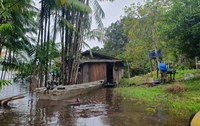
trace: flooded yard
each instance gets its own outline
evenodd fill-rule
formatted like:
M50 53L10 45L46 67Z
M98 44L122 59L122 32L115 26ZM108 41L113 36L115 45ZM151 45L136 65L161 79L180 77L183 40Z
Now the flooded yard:
M160 107L156 112L147 111L147 106L133 99L132 100L123 98L118 94L114 92L112 88L103 88L84 95L78 96L80 102L76 102L77 98L59 101L55 101L39 100L35 94L29 94L27 93L25 98L14 101L9 103L10 108L0 108L0 126L12 126L16 125L31 126L94 126L186 126L188 120L182 119L175 116L170 115ZM4 87L3 91L0 92L0 97L11 96L17 94L23 93L27 91L27 86L23 85L13 85L8 87Z

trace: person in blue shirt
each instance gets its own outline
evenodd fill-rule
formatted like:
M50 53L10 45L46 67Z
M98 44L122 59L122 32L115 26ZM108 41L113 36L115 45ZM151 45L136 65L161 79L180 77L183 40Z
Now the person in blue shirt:
M159 63L159 68L161 76L161 82L162 84L166 82L167 72L167 67L166 63L162 62Z

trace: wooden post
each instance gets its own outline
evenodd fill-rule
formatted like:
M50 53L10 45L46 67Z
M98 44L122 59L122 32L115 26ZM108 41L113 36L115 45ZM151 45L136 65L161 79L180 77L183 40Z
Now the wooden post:
M196 55L195 59L196 67L197 72L198 70L198 57Z
M159 65L157 61L156 62L156 68L157 74L157 78L158 80L158 76L159 70L158 65Z
M153 72L152 74L153 68L152 63L152 59L150 59L150 65L151 77L153 77Z

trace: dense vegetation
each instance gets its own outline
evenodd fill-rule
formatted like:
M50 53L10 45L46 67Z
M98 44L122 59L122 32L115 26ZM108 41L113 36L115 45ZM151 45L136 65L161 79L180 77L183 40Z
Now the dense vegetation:
M40 2L32 0L20 0L16 1L4 0L0 0L0 54L5 56L1 58L1 82L5 84L5 79L7 71L13 71L17 72L17 79L24 79L29 78L31 81L31 89L42 86L46 86L49 78L49 72L56 72L57 79L64 84L71 84L76 83L81 50L84 43L85 38L93 38L102 39L103 28L103 24L101 20L105 15L99 3L102 0L41 0ZM98 28L92 31L91 30L91 23L93 18L96 21ZM35 6L33 2L37 2Z
M200 25L200 2L196 0L148 0L143 4L133 4L129 7L125 7L125 16L120 20L112 24L107 28L105 44L102 50L96 47L91 50L96 51L105 54L105 53L118 58L124 60L125 64L125 77L121 81L122 87L115 89L126 97L128 96L137 98L149 104L148 110L152 111L156 111L157 106L162 105L169 109L172 114L176 114L178 116L187 116L186 119L192 112L200 110L199 101L199 88L198 84L200 81L196 70L190 70L195 68L195 57L200 55L200 49L199 47L200 43L199 39ZM157 79L154 72L157 68L156 62L158 62L158 58L162 58L167 63L174 63L177 70L176 79L174 83L152 87L137 86L144 83L151 82L153 79ZM149 53L153 51L158 52L156 51L161 50L161 57L156 57L156 60L153 60L151 66L149 57ZM197 74L197 78L190 80L183 80L184 76L189 73L195 75ZM120 44L120 50L118 49Z
M122 19L113 23L109 27L104 30L103 25L101 20L105 15L99 3L102 0L51 0L53 1L43 0L39 3L40 7L36 8L34 5L32 0L23 0L17 1L1 0L0 19L0 51L5 56L0 58L2 67L1 80L5 79L6 71L11 70L18 71L18 78L22 78L31 77L34 85L42 86L43 82L47 83L49 71L50 72L54 71L59 76L59 80L65 84L71 84L76 82L77 74L77 70L79 62L81 50L83 45L88 45L84 42L85 38L104 40L104 48L100 48L96 47L91 50L108 55L124 60L125 66L125 76L128 77L140 74L144 74L148 72L156 69L156 65L153 61L153 69L151 67L148 55L151 51L162 50L162 58L167 62L174 62L177 69L183 69L194 68L194 57L200 55L199 48L199 4L198 0L191 1L185 0L148 0L143 4L133 4L129 7L125 7L125 14ZM96 20L98 28L91 31L91 18ZM102 35L104 31L106 35ZM39 81L36 80L37 76Z
M148 54L154 50L161 50L162 54L162 59L166 62L174 62L177 69L188 69L196 67L194 61L195 56L199 56L199 27L200 27L198 18L200 18L199 4L198 0L191 1L185 0L148 0L143 4L133 4L129 7L125 7L125 14L120 21L115 22L108 27L106 32L106 38L104 47L100 49L96 47L92 49L94 50L103 53L109 54L116 57L124 60L126 64L125 65L126 68L130 68L130 70L126 69L126 75L131 74L132 76L136 74L144 74L152 70L152 69L155 70L155 64L153 61L153 68L151 69L150 63L149 59ZM119 44L121 49L119 51Z

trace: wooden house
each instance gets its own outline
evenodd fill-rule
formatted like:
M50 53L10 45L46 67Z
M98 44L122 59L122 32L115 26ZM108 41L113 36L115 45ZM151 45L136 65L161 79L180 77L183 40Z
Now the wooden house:
M99 80L103 80L107 83L118 84L120 80L123 76L124 69L123 68L123 61L112 57L100 54L94 52L90 53L90 51L86 51L82 53L82 55L83 57L79 68L78 83L83 83L95 81Z

